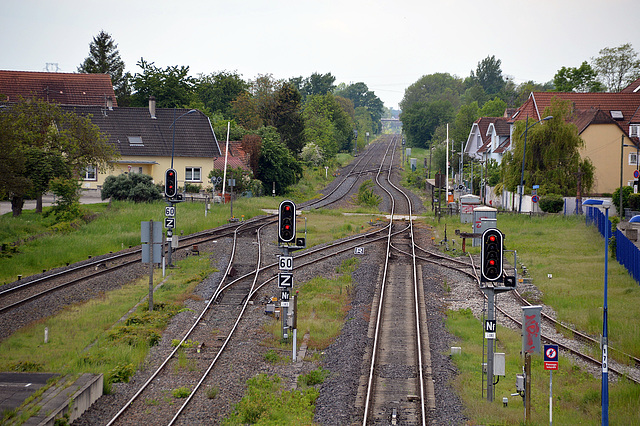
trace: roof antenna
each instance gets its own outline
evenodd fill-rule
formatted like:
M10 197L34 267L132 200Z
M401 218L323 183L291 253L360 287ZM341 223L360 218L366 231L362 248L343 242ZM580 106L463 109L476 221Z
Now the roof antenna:
M60 71L59 64L57 63L46 63L45 68L46 72L58 72ZM51 66L51 70L50 68Z

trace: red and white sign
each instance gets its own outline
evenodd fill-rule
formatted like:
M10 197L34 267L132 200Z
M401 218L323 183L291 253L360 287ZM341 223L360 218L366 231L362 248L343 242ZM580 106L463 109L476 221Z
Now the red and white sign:
M558 370L558 345L544 345L544 370Z

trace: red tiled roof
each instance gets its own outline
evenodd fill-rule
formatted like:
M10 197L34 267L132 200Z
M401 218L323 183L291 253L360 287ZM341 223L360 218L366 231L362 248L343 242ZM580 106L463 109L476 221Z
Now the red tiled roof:
M110 76L106 74L84 74L16 71L8 71L0 70L0 102L18 102L20 97L25 98L35 97L44 101L64 105L105 106L107 97L111 97L113 101L113 107L117 106L116 99Z
M614 121L628 137L629 123L640 123L640 92L632 93L577 93L555 92L532 92L527 100L511 118L518 120L524 120L528 116L530 120L540 120L543 115L545 108L549 107L553 98L572 101L572 121L577 124L581 133L591 122L584 122L590 114L593 119ZM619 111L623 114L621 119L614 119L610 111ZM596 114L598 110L602 114Z
M633 82L628 86L619 93L636 93L640 91L640 78L639 78Z
M231 168L236 168L240 167L244 170L249 171L250 170L246 162L247 155L240 147L241 141L229 141L229 155L227 159L227 166ZM221 158L222 159L216 160L215 168L223 169L224 165L224 161L226 149L226 142L220 142Z

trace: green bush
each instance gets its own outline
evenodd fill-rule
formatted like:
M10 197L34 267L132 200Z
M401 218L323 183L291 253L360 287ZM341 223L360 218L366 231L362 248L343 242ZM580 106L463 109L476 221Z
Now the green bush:
M149 202L162 199L162 195L158 187L154 184L150 175L135 173L128 173L115 176L108 176L104 182L101 194L101 198L104 200L108 198L123 201L129 200L137 203L142 202Z
M186 398L190 395L191 391L188 387L184 386L183 387L177 388L171 391L174 398Z
M189 183L185 183L184 187L184 191L187 193L200 193L198 192L202 189L201 185L193 184Z
M127 383L132 376L135 372L135 366L130 363L128 364L119 364L110 371L107 376L107 380L111 383L116 383L120 382Z
M624 186L622 190L622 197L623 207L629 207L629 198L633 191L633 188L629 186ZM617 211L620 212L620 188L616 188L612 196L612 201L615 206Z
M321 368L317 369L309 372L309 373L302 375L298 377L298 383L302 385L308 386L312 386L322 384L329 373L328 371Z
M375 194L373 190L373 184L372 180L366 180L360 187L358 191L356 202L358 205L374 207L378 205L381 201L381 197Z
M628 204L629 208L634 211L640 211L640 194L631 194L629 195Z
M564 200L562 196L555 194L549 194L541 197L539 203L541 210L547 213L557 213L562 211L564 206Z

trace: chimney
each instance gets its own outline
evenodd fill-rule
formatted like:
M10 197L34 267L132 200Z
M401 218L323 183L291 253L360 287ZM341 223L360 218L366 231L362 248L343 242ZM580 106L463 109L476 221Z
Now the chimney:
M150 96L149 99L149 108L151 119L156 119L156 101L154 96Z
M107 99L107 109L110 111L114 110L113 109L113 100L111 96L108 96Z

